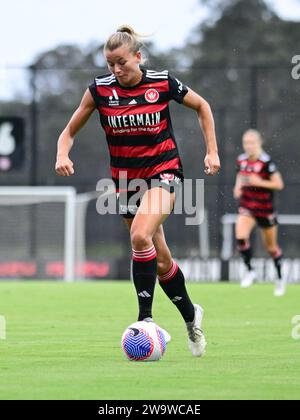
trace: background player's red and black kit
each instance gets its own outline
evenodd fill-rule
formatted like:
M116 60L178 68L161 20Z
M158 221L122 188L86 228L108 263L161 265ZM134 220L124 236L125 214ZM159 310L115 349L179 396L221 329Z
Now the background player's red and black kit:
M169 74L167 70L159 72L152 70L143 69L142 79L138 84L132 87L125 87L121 85L113 74L96 77L93 84L89 88L99 112L101 124L105 132L110 155L110 166L112 178L115 183L117 192L122 191L122 187L119 180L126 177L128 181L135 179L144 179L150 184L151 180L156 179L161 182L160 186L173 192L175 187L183 180L183 170L172 126L169 109L169 101L173 99L181 104L188 90L179 80Z
M243 185L242 190L242 195L240 199L239 213L242 214L251 216L255 218L259 226L264 227L270 227L277 224L276 212L274 206L274 194L272 190L265 188ZM252 174L256 174L265 180L269 180L271 175L277 172L277 168L269 155L263 152L259 158L255 161L249 160L247 154L241 154L237 160L237 170L241 177L243 184L247 184L248 177Z

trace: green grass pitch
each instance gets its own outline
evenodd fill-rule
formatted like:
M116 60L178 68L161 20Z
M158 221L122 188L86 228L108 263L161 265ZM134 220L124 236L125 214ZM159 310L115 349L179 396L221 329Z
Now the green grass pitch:
M193 358L188 350L184 323L174 307L157 286L154 304L155 321L172 334L172 340L162 361L147 363L128 362L124 357L120 345L120 339L124 329L136 319L137 305L133 285L128 282L90 282L69 284L43 281L39 282L0 282L0 315L5 316L7 327L6 340L0 340L0 399L93 399L97 400L160 399L300 399L300 341L292 338L292 318L300 313L300 286L290 286L285 297L274 299L272 285L256 285L247 290L242 290L238 285L226 284L189 284L188 288L194 302L202 304L205 310L204 327L208 343L206 355L202 358Z

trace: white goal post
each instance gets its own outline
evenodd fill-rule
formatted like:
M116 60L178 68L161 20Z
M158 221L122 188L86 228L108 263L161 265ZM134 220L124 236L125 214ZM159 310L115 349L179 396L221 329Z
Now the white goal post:
M4 187L0 187L0 206L16 206L46 203L65 203L64 220L64 280L70 282L74 280L75 272L74 273L75 261L75 239L76 217L76 190L72 187L30 187L26 186L22 187L14 186L8 186Z
M89 204L99 197L99 191L93 191L77 194L75 187L59 186L55 187L41 186L32 187L28 186L2 186L0 190L0 215L1 219L0 230L0 278L62 278L68 282L83 280L88 276L86 271L87 255L87 215ZM204 219L198 226L198 247L194 249L193 255L206 259L210 257L210 249L208 227L208 216L205 210Z

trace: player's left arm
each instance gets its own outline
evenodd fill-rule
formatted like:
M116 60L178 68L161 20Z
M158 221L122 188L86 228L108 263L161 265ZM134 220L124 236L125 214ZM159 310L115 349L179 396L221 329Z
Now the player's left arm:
M198 115L199 123L203 133L206 145L207 151L204 161L205 167L205 172L210 175L215 175L219 171L220 167L220 160L218 154L218 150L216 137L214 120L210 105L208 103L205 99L192 90L193 89L188 88L188 91L185 95L183 99L183 104L188 107L196 111Z
M250 175L248 183L252 186L269 189L272 190L276 190L281 191L284 187L284 183L281 174L277 171L273 173L270 176L269 180L265 180L260 177L259 176L254 174Z

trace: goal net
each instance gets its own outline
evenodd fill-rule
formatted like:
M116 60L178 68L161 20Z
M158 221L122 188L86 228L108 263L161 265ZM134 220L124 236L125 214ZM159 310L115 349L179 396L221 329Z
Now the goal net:
M60 270L65 281L74 281L75 245L76 203L76 190L72 187L0 187L0 278L50 278L55 270Z

